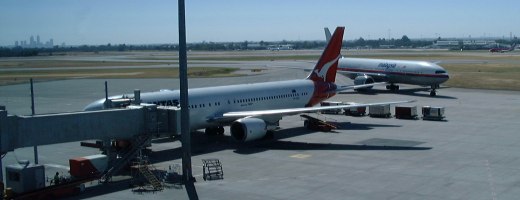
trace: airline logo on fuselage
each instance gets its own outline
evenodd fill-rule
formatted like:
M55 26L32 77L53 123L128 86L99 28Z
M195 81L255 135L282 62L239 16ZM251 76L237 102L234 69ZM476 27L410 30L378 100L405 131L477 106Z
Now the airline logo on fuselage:
M328 72L330 68L340 57L340 55L339 54L336 58L324 64L322 68L320 69L316 69L313 71L315 75L323 79L323 81L324 81L328 80L326 79Z
M379 63L378 67L381 68L387 69L396 68L397 65L394 63Z

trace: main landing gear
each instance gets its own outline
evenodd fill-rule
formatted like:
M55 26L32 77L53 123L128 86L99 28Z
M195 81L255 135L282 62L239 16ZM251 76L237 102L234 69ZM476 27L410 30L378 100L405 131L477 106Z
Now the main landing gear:
M216 127L209 127L205 129L205 134L210 135L224 135L224 128L223 126L220 126Z
M391 85L386 85L386 89L389 90L390 90L395 92L399 90L399 86L394 84L389 84Z

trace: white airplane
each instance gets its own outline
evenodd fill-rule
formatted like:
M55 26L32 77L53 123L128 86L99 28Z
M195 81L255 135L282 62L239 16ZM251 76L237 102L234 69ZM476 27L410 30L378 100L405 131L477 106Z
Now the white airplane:
M434 63L423 61L394 60L384 59L351 58L346 57L342 57L339 61L338 72L354 80L354 84L358 85L367 84L378 82L386 82L389 84L385 87L389 90L396 91L400 90L397 83L425 86L431 86L430 96L436 96L436 91L440 86L440 84L448 80L449 76L446 70L442 67ZM331 37L328 28L325 28L325 32L327 40Z
M334 83L341 49L344 27L338 27L316 65L306 79L234 85L189 89L188 93L190 117L190 130L205 129L206 134L224 134L224 126L230 125L231 135L238 141L250 141L264 137L268 131L273 131L277 128L282 116L325 110L374 105L407 103L413 101L406 101L334 106L322 107L312 107L333 96L339 91L373 86L377 84L356 85L339 87ZM165 90L141 94L141 102L162 105L178 106L180 97L179 91ZM101 99L92 103L85 108L86 111L105 109L104 104L105 99ZM113 100L122 99L124 95L118 95L109 98Z

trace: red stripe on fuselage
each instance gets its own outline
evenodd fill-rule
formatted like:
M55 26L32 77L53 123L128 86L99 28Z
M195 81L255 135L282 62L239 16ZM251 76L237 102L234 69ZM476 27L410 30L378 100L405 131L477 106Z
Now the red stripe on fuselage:
M338 68L338 71L360 72L371 73L376 73L389 74L398 75L411 76L426 77L445 78L449 78L449 75L443 74L422 74L412 73L396 72L380 70L369 70L361 69L343 68Z

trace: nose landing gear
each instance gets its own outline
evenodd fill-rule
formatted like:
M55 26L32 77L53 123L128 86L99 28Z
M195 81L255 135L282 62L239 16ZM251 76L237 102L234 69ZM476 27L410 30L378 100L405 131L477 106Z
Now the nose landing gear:
M430 92L430 96L434 97L435 95L436 97L436 89L440 88L440 86L438 85L432 85L431 88L432 90Z
M430 96L433 96L431 97L436 96L436 90L432 90L430 93Z

